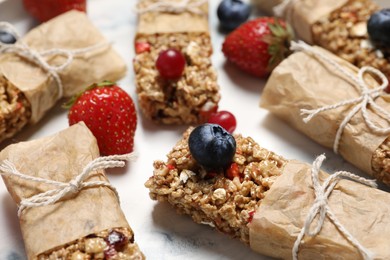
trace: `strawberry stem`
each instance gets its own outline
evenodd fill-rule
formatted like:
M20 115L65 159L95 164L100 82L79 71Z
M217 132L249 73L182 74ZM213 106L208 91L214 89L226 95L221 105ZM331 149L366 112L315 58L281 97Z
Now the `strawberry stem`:
M294 33L291 27L287 22L283 25L278 19L274 19L274 23L267 23L271 31L272 35L268 40L268 52L271 56L268 65L269 69L271 70L275 67L286 57L291 53L289 48L291 40L294 38Z
M95 88L100 88L114 86L116 83L106 80L103 81L99 83L94 83L89 86L85 89L77 94L76 94L73 96L66 102L62 105L62 108L67 109L71 108L76 101L87 91L91 90Z

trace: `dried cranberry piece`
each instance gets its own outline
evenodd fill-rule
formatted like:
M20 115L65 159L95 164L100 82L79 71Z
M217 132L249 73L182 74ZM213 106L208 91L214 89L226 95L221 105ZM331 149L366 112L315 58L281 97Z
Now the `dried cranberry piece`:
M228 179L232 180L236 177L239 177L241 181L242 176L243 177L237 164L238 163L232 163L228 169L226 170L225 175Z
M110 245L107 249L104 250L104 255L105 259L109 259L114 258L117 254L117 252L114 246Z
M117 251L121 251L128 242L129 241L127 237L123 234L120 232L114 230L110 232L106 240L106 242L109 246L114 248Z
M251 223L253 219L255 213L254 209L253 211L249 212L249 215L248 222Z

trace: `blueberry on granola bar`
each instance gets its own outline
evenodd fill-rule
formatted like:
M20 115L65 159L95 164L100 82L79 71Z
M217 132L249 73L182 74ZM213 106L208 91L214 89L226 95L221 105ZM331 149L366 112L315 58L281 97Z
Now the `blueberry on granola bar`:
M381 10L376 12L371 15L368 21L367 26L368 33L371 39L372 40L376 43L382 44L386 46L390 46L390 37L389 33L390 29L390 9L383 9Z
M236 144L235 140L232 135L219 125L215 124L204 124L195 128L191 133L189 137L189 149L193 158L201 165L207 169L214 170L218 170L223 169L227 167L231 164L233 157L236 151Z

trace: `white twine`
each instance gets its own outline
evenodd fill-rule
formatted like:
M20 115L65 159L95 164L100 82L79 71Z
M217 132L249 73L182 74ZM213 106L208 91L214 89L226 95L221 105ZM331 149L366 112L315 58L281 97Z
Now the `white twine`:
M313 237L317 235L321 231L326 217L327 217L350 243L359 250L359 252L365 260L373 259L373 254L360 244L346 228L341 224L328 205L328 198L336 185L343 176L357 182L376 188L377 186L375 181L366 179L346 171L338 171L328 177L321 185L319 181L319 173L321 165L326 158L325 155L320 155L314 160L311 173L315 195L314 203L310 209L303 226L294 244L292 251L293 260L298 260L298 251L303 238L306 235ZM318 221L313 231L309 230L314 221L318 214Z
M297 42L291 42L291 49L294 51L306 51L310 53L333 66L337 71L348 78L358 86L361 94L360 97L343 101L336 104L321 107L317 109L301 109L301 115L304 116L303 120L306 124L315 116L320 113L326 111L349 105L354 105L353 107L341 123L337 131L333 147L334 152L338 154L338 149L342 134L346 126L355 114L361 110L363 118L369 129L378 134L385 135L390 134L390 127L380 127L374 124L367 110L369 104L373 112L390 123L390 113L385 110L375 103L376 98L382 96L389 83L387 77L380 71L372 67L365 66L360 68L357 76L337 63L337 62L318 51L316 49L302 41ZM371 73L379 77L382 83L379 87L370 89L364 78L364 73Z
M17 32L15 28L9 23L5 22L0 22L0 29L4 29L14 35L17 40L16 44L7 44L0 42L0 53L13 53L18 55L36 64L53 77L57 84L58 88L58 99L62 98L63 94L63 85L60 77L58 73L63 70L72 63L73 60L77 55L86 53L93 50L108 46L111 44L106 42L96 44L92 46L78 49L74 50L58 49L52 49L44 51L39 52L30 48L27 44L22 41L20 36ZM55 55L60 55L66 57L66 60L61 64L56 66L54 65L50 65L46 60L46 58Z
M13 163L8 160L4 160L0 166L0 175L9 176L14 176L24 180L56 186L57 188L35 195L29 198L25 198L21 200L18 211L18 215L20 218L21 212L27 208L51 205L65 197L75 195L85 188L96 187L106 187L111 189L115 193L119 201L119 196L115 188L107 181L85 181L91 172L100 169L105 169L125 166L125 161L134 160L135 156L132 152L131 154L117 155L103 157L99 157L87 164L84 168L82 172L73 179L67 183L30 176L19 172Z
M173 1L161 0L142 8L136 8L136 12L140 14L146 13L149 12L160 12L177 13L182 13L186 11L190 12L195 14L202 15L204 14L204 10L203 12L200 7L208 1L209 0L189 0Z

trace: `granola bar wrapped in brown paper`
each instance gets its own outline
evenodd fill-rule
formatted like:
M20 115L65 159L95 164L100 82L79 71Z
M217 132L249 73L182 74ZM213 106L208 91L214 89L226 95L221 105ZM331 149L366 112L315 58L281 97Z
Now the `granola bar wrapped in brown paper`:
M291 23L298 37L306 42L320 46L328 50L358 67L371 66L380 70L390 79L390 61L388 48L377 43L372 42L367 31L367 22L372 14L380 9L377 3L372 0L330 0L326 1L308 0L253 0L258 7L266 12L266 13L282 17Z
M359 259L363 258L386 259L390 258L390 251L387 246L390 233L389 199L390 194L375 188L375 181L365 179L348 172L337 172L330 175L320 171L321 165L325 158L324 154L317 157L312 166L305 163L286 159L275 153L262 147L253 138L235 134L236 151L231 164L223 173L207 170L197 163L189 150L188 140L193 128L189 128L167 155L167 161L155 160L153 174L145 183L151 199L171 204L179 214L189 215L195 223L205 224L233 238L239 239L255 251L265 255L286 259L296 256L300 259ZM349 182L342 178L350 178Z
M1 165L0 170L7 188L14 201L19 207L19 219L28 259L104 259L144 259L143 255L134 241L134 235L120 207L116 191L109 183L103 168L124 166L124 158L100 157L96 140L90 131L82 122L52 136L27 142L22 142L8 146L0 154Z
M271 75L262 93L260 106L268 110L320 144L333 149L349 162L390 186L390 131L389 127L390 117L390 96L383 91L387 86L388 82L385 76L377 70L369 67L358 69L344 60L319 47L312 47L302 42L298 44L293 44L297 49L301 48L304 51L295 53L281 63ZM382 86L375 78L381 78ZM376 74L371 76L371 72Z
M185 5L180 0L166 0L162 1L150 0L142 0L137 3L139 16L137 30L135 38L135 49L136 55L133 61L138 100L143 114L149 119L157 123L166 124L196 124L207 120L207 115L216 109L220 98L217 74L211 62L211 57L213 50L209 31L208 14L208 0L191 0ZM174 79L169 79L162 77L156 67L156 62L160 53L169 49L174 49L182 53L185 58L185 65L182 75Z
M115 81L123 77L126 71L126 64L98 29L94 26L85 13L77 11L69 11L29 31L24 37L20 37L15 44L0 44L0 141L13 136L28 123L37 123L44 115L60 98L74 95L85 89L88 85L105 80ZM7 26L7 23L1 23L0 26ZM10 30L14 28L4 28Z
M390 217L388 213L390 209L389 204L390 194L372 187L357 183L358 177L354 181L343 179L338 179L339 175L351 176L350 173L340 172L334 173L333 176L318 170L325 156L320 156L312 166L298 161L289 161L285 166L281 175L277 178L257 209L249 226L250 234L250 245L253 250L266 255L283 259L323 259L390 259L390 251L387 244L390 233ZM312 236L308 235L310 230ZM324 214L323 219L320 214Z

